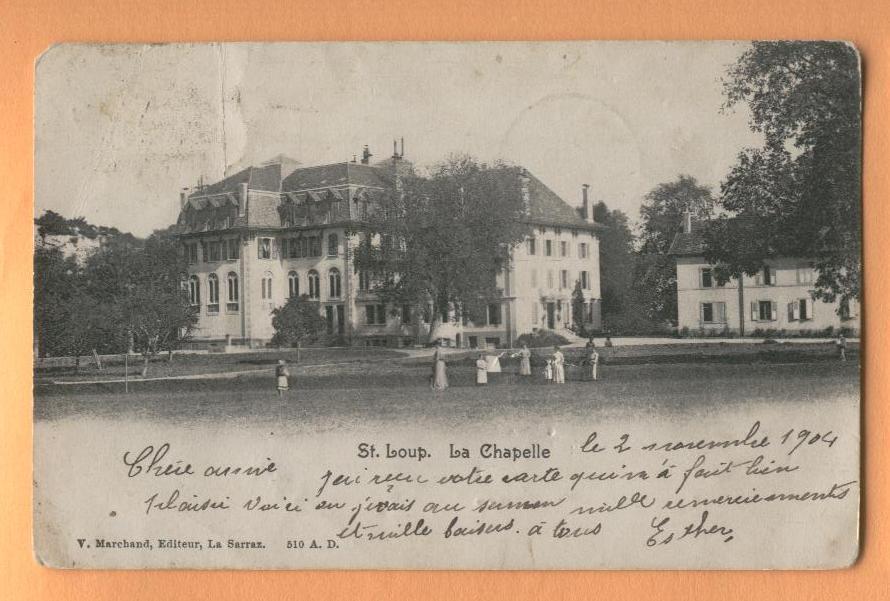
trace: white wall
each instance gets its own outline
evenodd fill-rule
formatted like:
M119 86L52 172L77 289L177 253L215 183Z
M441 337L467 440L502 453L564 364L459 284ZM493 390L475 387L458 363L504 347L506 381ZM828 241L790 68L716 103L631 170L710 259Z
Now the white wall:
M533 329L546 327L546 310L542 298L553 302L560 301L562 305L562 314L557 329L570 322L571 294L582 270L588 272L588 289L584 290L585 300L600 299L599 240L593 232L579 230L575 236L568 228L562 228L559 234L554 227L543 228L536 226L532 235L535 240L535 254L531 256L527 243L514 248L512 271L512 295L516 298L515 313L515 330L517 334L530 333ZM579 256L579 246L586 242L588 250L586 259ZM566 286L561 288L560 274L562 270L568 271ZM567 242L567 257L560 256L560 242ZM546 256L546 240L552 241L552 256ZM537 321L534 320L535 306L537 306ZM547 275L552 273L552 283Z
M842 327L859 328L858 306L850 307L853 319L842 320L837 312L838 303L826 303L811 299L817 274L806 260L792 259L780 259L767 262L776 275L773 284L758 281L756 277L744 276L744 314L745 330L748 335L756 329L819 330L832 326L836 328ZM703 258L682 257L677 260L678 314L678 327L693 330L739 330L739 306L738 281L732 280L724 286L716 286L716 278L711 288L702 287L701 270L708 267ZM726 302L726 323L705 323L701 321L701 304L707 302ZM775 319L761 320L752 320L751 303L760 301L775 303ZM789 314L788 304L807 298L812 315L805 319L795 318L795 314Z

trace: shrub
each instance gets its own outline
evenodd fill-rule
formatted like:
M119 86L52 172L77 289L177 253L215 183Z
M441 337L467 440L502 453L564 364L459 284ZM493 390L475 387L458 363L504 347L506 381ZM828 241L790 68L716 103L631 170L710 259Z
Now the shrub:
M539 330L535 332L523 334L517 338L516 343L519 347L524 344L531 348L538 348L551 346L568 344L568 340L562 336L550 330Z

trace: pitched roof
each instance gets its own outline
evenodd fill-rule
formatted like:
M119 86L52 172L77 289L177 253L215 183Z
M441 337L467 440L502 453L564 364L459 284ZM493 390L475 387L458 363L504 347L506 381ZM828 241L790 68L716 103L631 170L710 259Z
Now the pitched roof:
M706 243L705 236L709 229L730 224L747 232L752 236L757 236L762 225L759 217L751 215L735 215L726 220L712 220L691 219L691 233L682 232L676 234L668 251L668 255L681 256L704 256L706 252Z
M202 209L231 204L237 206L237 200L230 196L227 204L223 198L218 203L202 197L227 194L238 194L243 183L251 190L277 194L252 196L245 216L232 215L231 226L284 227L286 222L310 225L348 221L355 218L353 204L353 189L358 188L363 197L373 200L375 189L388 189L394 186L393 162L370 165L347 162L301 168L295 160L280 156L258 166L251 166L190 194L196 208ZM597 230L605 226L582 219L578 210L567 203L536 177L525 171L528 187L528 222L534 224ZM213 217L209 215L201 218L212 221ZM347 186L351 186L349 192L341 189Z
M692 220L691 228L691 232L687 233L682 231L676 235L668 251L668 255L679 256L701 256L705 254L705 245L704 232L707 226L705 222L697 220Z
M301 168L296 169L282 181L281 190L286 192L293 191L308 190L347 185L384 188L392 183L385 170L378 167L358 163L344 162L333 164Z
M605 227L601 224L587 221L581 217L578 210L571 206L532 174L526 171L526 175L528 179L529 203L529 221L536 224L593 229L601 229Z
M298 168L299 162L284 155L279 155L258 165L251 165L217 182L194 190L188 197L207 196L226 193L238 193L242 184L247 183L250 189L256 190L277 192L281 190L282 179Z

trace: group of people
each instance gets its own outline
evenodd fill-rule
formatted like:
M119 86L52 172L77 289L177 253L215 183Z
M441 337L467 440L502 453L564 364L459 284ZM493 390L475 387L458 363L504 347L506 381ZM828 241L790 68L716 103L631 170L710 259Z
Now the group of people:
M559 346L554 346L552 354L547 358L543 373L545 379L548 383L561 384L565 383L566 366L572 364L567 364L565 357ZM500 373L500 359L507 353L493 354L488 354L480 352L475 362L475 382L477 386L488 385L488 373ZM448 387L447 366L439 345L433 354L433 370L430 382L432 390L443 391ZM598 373L599 355L592 338L587 342L585 358L580 366L589 368L592 380L598 380ZM527 345L523 344L518 352L514 353L510 357L519 359L519 366L518 375L522 377L532 377L531 360L532 354Z
M558 345L553 347L553 352L546 360L543 374L547 383L560 384L565 383L565 369L567 364L563 353ZM476 373L475 385L487 385L489 373L501 373L500 360L506 352L495 355L480 352L475 363ZM441 351L441 345L436 347L433 357L433 370L430 380L430 384L433 390L442 391L448 387L447 366ZM599 354L594 339L590 338L585 346L585 357L580 366L589 369L592 381L598 381ZM519 376L528 377L532 376L531 361L532 353L525 343L520 350L510 356L519 359ZM276 366L276 377L278 394L281 399L289 389L289 370L284 360L279 360ZM847 340L841 332L834 341L840 361L846 361ZM607 336L604 344L607 348L612 346L611 338Z

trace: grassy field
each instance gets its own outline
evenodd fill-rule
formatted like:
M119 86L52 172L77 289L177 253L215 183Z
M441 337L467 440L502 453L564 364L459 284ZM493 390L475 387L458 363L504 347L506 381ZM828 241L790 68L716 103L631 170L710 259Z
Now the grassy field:
M510 373L491 374L491 384L483 389L473 385L473 367L456 363L449 366L450 389L439 394L428 389L429 365L383 362L370 367L366 364L306 367L292 378L292 388L285 403L278 402L274 379L270 374L243 375L232 379L136 382L126 396L120 384L61 386L38 385L35 391L35 418L39 420L92 417L198 424L205 422L220 424L290 421L297 427L326 430L346 425L429 421L447 425L502 419L547 418L553 416L588 416L592 413L633 414L644 412L708 411L742 406L755 400L776 404L859 397L859 361L792 363L729 363L625 365L602 366L600 382L580 381L581 374L569 373L570 381L564 385L546 384L538 373L528 380Z

